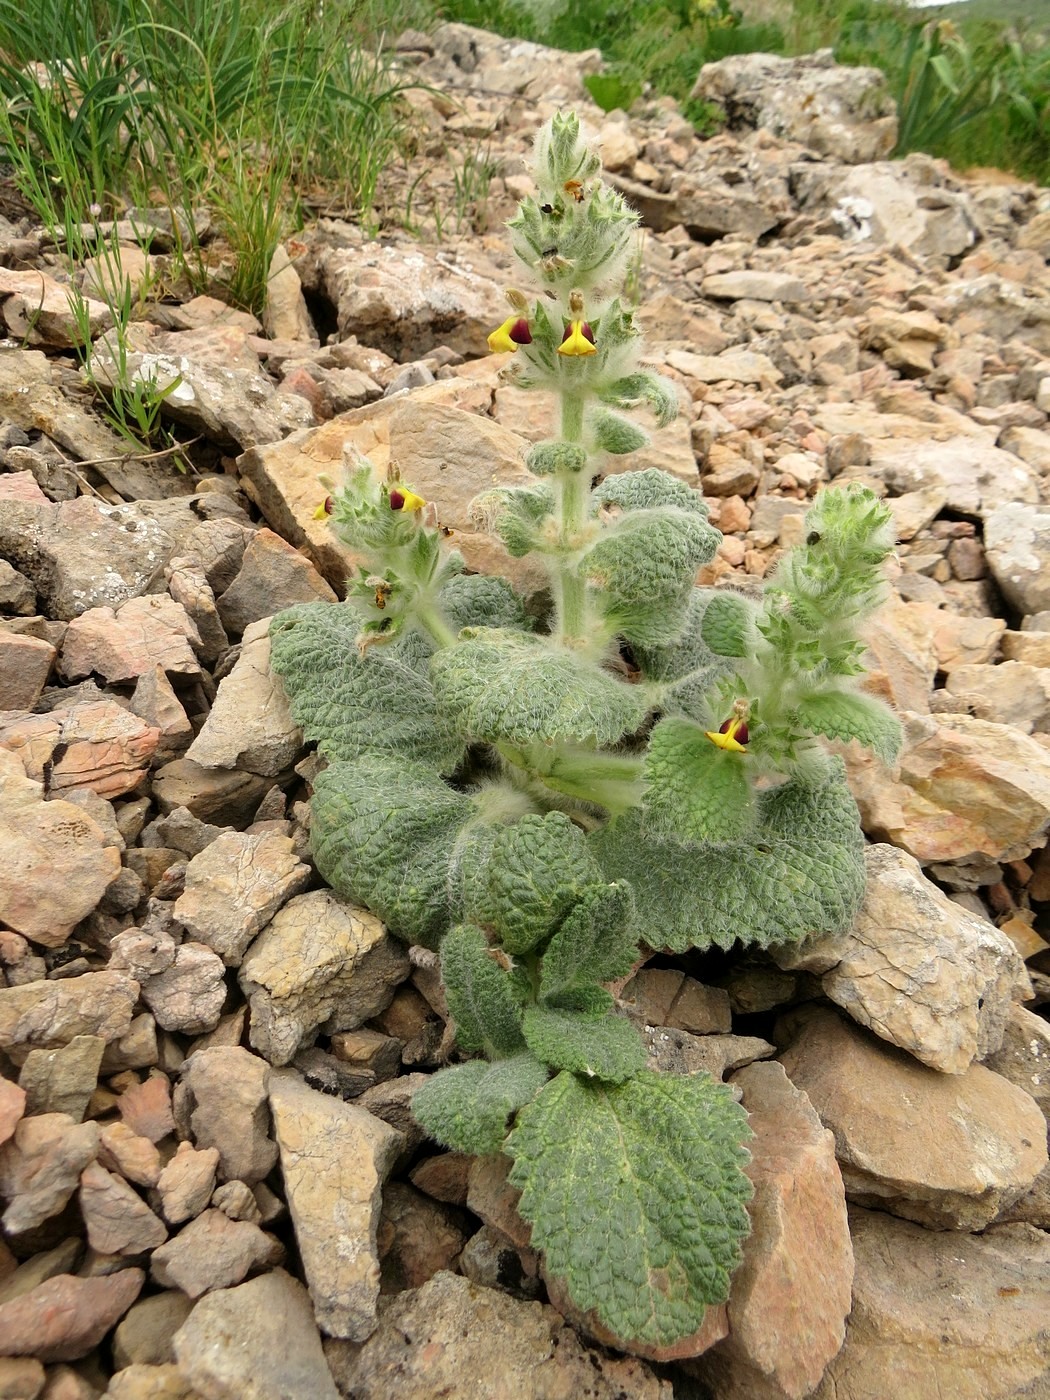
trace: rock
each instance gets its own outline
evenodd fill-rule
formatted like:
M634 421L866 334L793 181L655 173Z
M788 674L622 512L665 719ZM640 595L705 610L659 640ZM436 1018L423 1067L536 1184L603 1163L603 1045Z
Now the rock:
M32 710L37 702L50 674L57 653L55 648L46 641L29 636L11 634L0 630L0 710Z
M700 289L703 296L732 301L746 298L766 302L782 302L795 303L809 301L811 293L800 279L792 274L741 269L736 271L709 275L702 280Z
M15 749L22 755L27 774L34 779L46 780L49 796L89 789L105 799L118 797L136 788L147 773L159 742L160 732L109 698L56 708L50 714L14 715L0 721L0 745Z
M141 994L161 1029L195 1035L213 1030L218 1023L226 1000L225 966L221 958L206 945L190 941L182 944L175 950L173 963L169 968L143 981Z
M746 1170L756 1189L748 1208L753 1230L744 1245L744 1260L734 1274L728 1306L729 1336L699 1362L701 1374L716 1380L716 1393L727 1400L756 1400L767 1392L797 1400L810 1394L842 1344L851 1303L853 1260L842 1180L835 1159L834 1138L822 1126L805 1094L792 1085L779 1064L756 1064L738 1072L731 1081L741 1087L755 1138L748 1144L752 1159Z
M144 1272L137 1268L127 1268L111 1274L85 1278L60 1273L15 1300L0 1304L0 1335L6 1338L5 1348L13 1355L31 1355L46 1363L77 1359L90 1353L136 1299L144 1282Z
M290 1396L313 1400L340 1400L325 1359L305 1288L280 1268L239 1286L214 1292L201 1299L172 1339L179 1368L202 1400L216 1400L236 1396L240 1400L290 1400Z
M155 1143L160 1141L174 1131L175 1123L172 1112L171 1086L166 1074L157 1068L140 1081L132 1077L132 1081L121 1093L117 1105L124 1123L138 1134Z
M205 767L242 769L273 778L291 769L303 749L302 731L293 720L284 688L270 669L270 645L267 619L247 626L239 656L232 670L221 680L215 700L200 732L188 750L189 759Z
M200 1400L198 1393L192 1390L179 1368L173 1364L155 1365L133 1364L115 1373L105 1393L107 1400Z
M194 737L194 729L162 666L157 665L141 674L137 682L129 703L130 710L158 732L158 742L153 758L154 764L163 764L182 755Z
M81 1172L79 1200L89 1242L92 1248L103 1254L138 1254L154 1248L166 1241L167 1231L161 1221L123 1178L108 1171L97 1162L91 1162Z
M541 1289L538 1257L532 1250L516 1249L499 1231L485 1225L466 1242L462 1250L456 1271L480 1287L505 1291L522 1298L535 1298Z
M105 1123L100 1130L98 1159L101 1165L140 1185L151 1187L156 1186L161 1174L161 1162L159 1150L149 1138L136 1132L125 1122Z
M985 1057L985 1066L1032 1096L1046 1115L1050 1118L1050 1025L1047 1020L1013 1003L1009 1008L1002 1042L994 1052Z
M24 1090L7 1078L0 1077L0 1146L12 1136L19 1121L24 1115L26 1103L26 1094Z
M912 492L932 487L945 491L947 508L986 520L985 547L988 554L988 527L999 512L1013 503L1023 502L1030 506L1039 500L1038 477L1014 456L998 449L976 434L924 442L887 437L872 441L870 466L866 470L881 479L895 492ZM1025 512L1026 535L1030 535L1038 514L1029 509ZM992 526L992 539L997 539L996 528L1009 529L1005 522L1002 527ZM1024 510L1023 506L1015 505L1014 510ZM995 569L989 553L989 564Z
M781 967L822 974L822 991L860 1024L935 1069L952 1075L964 1072L974 1059L984 1060L1000 1046L1014 1000L1028 992L1024 967L1008 938L989 923L952 902L924 876L917 861L892 846L877 845L866 847L867 883L864 903L851 929L844 934L812 937L795 949L778 949L773 956Z
M280 340L316 342L317 334L306 306L299 277L284 244L277 244L272 255L266 283L266 303L262 313L263 329L270 338Z
M5 1400L37 1400L46 1383L46 1375L42 1363L35 1358L0 1357L0 1396Z
M239 770L227 771L205 767L184 757L174 761L157 770L153 779L153 797L162 812L169 813L178 808L184 808L194 817L205 822L214 817L220 826L248 822L271 784L271 779Z
M269 1118L267 1095L270 1071L265 1061L238 1046L218 1046L196 1051L185 1063L176 1095L176 1112L189 1129L198 1147L216 1147L220 1153L218 1174L221 1180L237 1179L253 1184L266 1178L277 1159L277 1144L268 1136Z
M81 344L78 324L70 304L69 289L41 271L35 270L16 271L5 267L0 272L0 312L8 334L24 345L70 349ZM104 302L84 297L84 308L93 337L112 325L112 315Z
M420 1287L441 1270L455 1271L466 1240L459 1213L440 1205L412 1187L400 1182L389 1182L383 1190L382 1209L377 1232L377 1245L381 1266L381 1292L398 1293L410 1288Z
M326 1334L361 1342L375 1329L380 1277L376 1232L378 1227L382 1185L404 1142L400 1134L361 1108L334 1100L306 1087L294 1071L280 1071L271 1076L270 1099L288 1203L318 1325Z
M845 755L852 789L858 802L865 831L879 840L888 840L922 862L965 862L978 856L997 861L1023 859L1042 841L1050 821L1050 754L1045 747L1011 727L960 715L934 716L903 712L904 745L899 762L899 776L890 777L877 761L857 754Z
M513 1163L504 1153L497 1156L474 1157L469 1170L466 1204L473 1213L519 1248L528 1247L531 1241L531 1227L517 1211L522 1192L509 1184L508 1177Z
M474 1159L467 1154L456 1152L443 1152L438 1155L427 1157L413 1167L409 1174L410 1180L420 1190L438 1200L449 1204L464 1205L467 1199L469 1174Z
M252 1222L231 1220L220 1210L207 1209L183 1228L180 1233L154 1250L151 1259L151 1278L162 1287L177 1287L194 1300L213 1290L229 1288L241 1282L250 1273L283 1263L285 1251L279 1242Z
M102 607L90 609L71 621L66 631L59 662L60 673L68 683L96 674L109 684L133 681L160 665L166 674L193 677L200 676L200 667L192 647L201 643L197 631L185 609L165 593L130 599L116 608Z
M353 1030L386 1008L397 984L406 978L411 968L402 945L391 939L378 919L335 898L327 889L293 897L261 932L242 962L238 980L251 1006L250 1043L273 1064L288 1064L302 1044L324 1023L329 1032Z
M94 1122L78 1124L64 1114L52 1113L23 1118L16 1127L12 1136L0 1148L0 1194L9 1200L2 1218L3 1228L12 1235L32 1229L62 1209L76 1188L81 1171L96 1155L99 1137L98 1125Z
M306 887L312 872L294 853L292 838L271 830L254 833L225 832L190 861L187 867L185 891L174 904L174 915L191 936L220 955L228 966L238 966L250 941L286 901Z
M787 140L797 142L825 156L852 163L872 161L888 155L896 142L897 126L894 104L883 75L878 69L837 66L830 49L799 57L785 58L760 52L735 55L702 66L690 99L712 102L724 108L730 130L765 130Z
M732 1024L728 993L720 988L708 987L676 970L643 968L624 987L620 994L621 1000L634 1004L646 1021L654 1025L678 1028L700 1035L731 1032Z
M1045 732L1050 728L1050 669L1042 669L1017 661L1004 661L996 665L978 664L956 667L948 677L945 688L948 694L957 698L960 712L971 712L978 718L1012 726L1027 734L1034 731Z
M687 350L671 350L666 357L668 364L699 384L714 384L724 381L758 384L770 388L781 381L782 376L771 359L766 355L743 349L729 349L718 355L699 355ZM716 494L733 494L738 487L734 484L734 490L724 490Z
M0 989L0 1046L16 1064L22 1064L31 1049L52 1049L67 1045L77 1036L98 1036L108 1043L124 1035L129 1028L139 989L137 983L125 973L101 971L70 978L33 983Z
M962 1074L945 1076L845 1023L831 1011L818 1009L796 1019L802 1027L780 1059L793 1083L807 1093L823 1123L835 1133L837 1154L848 1198L939 1229L980 1230L1006 1205L1026 1191L1046 1164L1046 1124L1033 1098L981 1065L973 1064Z
M76 1036L64 1047L47 1050L32 1050L26 1057L19 1076L19 1084L26 1094L26 1115L57 1113L68 1115L74 1122L81 1123L97 1083L105 1042L99 1036Z
M174 1362L173 1336L193 1310L194 1302L180 1291L166 1291L141 1299L133 1304L116 1329L112 1341L114 1362L120 1370L135 1363L156 1366Z
M926 629L933 646L937 669L949 676L960 667L989 662L995 658L1005 631L1005 624L1001 618L985 617L969 617L920 602L913 602L905 605L917 625Z
M523 1302L443 1271L419 1288L380 1302L380 1327L362 1347L331 1343L327 1349L329 1363L343 1394L364 1400L432 1400L438 1393L448 1400L472 1400L478 1396L572 1396L574 1400L671 1400L671 1383L658 1379L646 1363L633 1357L615 1357L583 1345L556 1310L538 1302Z
M434 57L419 70L425 81L433 79L441 89L450 85L458 89L478 90L485 95L542 97L548 101L576 103L586 100L583 77L601 71L601 54L596 48L570 52L515 38L505 38L465 24L446 23L438 26L430 36Z
M183 1141L161 1172L156 1184L162 1217L171 1225L179 1224L200 1214L207 1205L213 1192L220 1155L218 1149L213 1147L195 1149L189 1141Z
M854 1308L847 1327L846 1341L812 1400L883 1395L890 1375L896 1400L928 1400L932 1396L987 1400L1040 1395L1050 1363L1046 1331L1050 1246L1046 1236L1022 1225L998 1227L979 1236L933 1233L878 1212L851 1209L850 1218L855 1255Z
M336 602L336 594L307 559L279 536L264 528L254 533L245 550L241 569L227 590L218 597L217 609L224 628L231 635L238 635L251 625L297 603Z
M1036 613L1050 607L1050 514L1031 509L1027 504L1004 503L988 514L985 523L985 553L993 575L1008 602L1021 613Z

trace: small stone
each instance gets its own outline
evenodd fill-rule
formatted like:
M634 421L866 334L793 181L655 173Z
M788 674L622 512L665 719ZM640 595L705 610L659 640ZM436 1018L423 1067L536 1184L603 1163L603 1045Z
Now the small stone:
M207 1209L183 1228L180 1233L154 1251L151 1260L151 1278L162 1287L178 1287L193 1300L212 1290L229 1288L243 1280L249 1273L283 1263L284 1249L277 1240L248 1221L232 1221L219 1210Z
M15 1268L0 1281L0 1302L5 1303L25 1295L43 1283L59 1274L71 1273L80 1265L84 1252L83 1240L70 1237L54 1248L33 1255ZM12 1265L15 1256L9 1255Z
M216 951L227 965L238 966L250 941L288 899L308 885L312 871L294 854L292 838L268 830L254 834L226 831L188 863L185 893L176 901L174 915L195 939Z
M167 1238L167 1232L163 1224L123 1178L108 1171L97 1162L87 1164L81 1175L79 1201L90 1245L102 1254L138 1254L154 1248Z
M0 631L0 710L27 711L34 708L48 679L57 653L55 648L46 641L29 636Z
M161 1029L193 1035L213 1030L218 1023L226 1000L225 966L221 958L204 944L188 941L176 947L172 964L169 968L144 980L141 994Z
M1050 1118L1050 1025L1044 1017L1035 1014L1013 1003L1008 1009L1002 1042L994 1052L985 1057L985 1066L1032 1096L1046 1115Z
M381 1267L381 1293L394 1293L421 1286L442 1269L454 1271L467 1238L457 1213L439 1205L417 1190L401 1182L389 1182L383 1191L382 1206L377 1235L377 1244Z
M269 1135L268 1085L271 1073L266 1061L240 1047L217 1047L195 1051L184 1064L178 1095L178 1109L198 1147L217 1147L220 1155L219 1176L221 1180L240 1179L252 1185L266 1177L277 1160L277 1145Z
M378 1226L382 1185L404 1142L399 1134L361 1108L328 1098L306 1087L292 1070L271 1075L270 1096L287 1198L318 1324L326 1334L362 1342L375 1328L380 1279L376 1234Z
M159 666L168 674L197 677L201 669L191 646L201 641L185 609L166 594L151 594L129 600L115 609L101 607L88 610L69 623L59 659L59 672L68 683L94 674L111 684L130 682Z
M465 1205L467 1201L469 1174L475 1158L467 1154L458 1152L445 1152L424 1159L413 1167L409 1175L412 1182L419 1190L439 1201L455 1205Z
M294 897L277 913L251 946L242 963L238 978L251 1006L250 1041L273 1064L287 1064L304 1042L323 1024L329 1032L353 1030L388 1007L395 986L407 977L410 967L403 946L388 936L380 921L363 910L353 909L323 889Z
M0 1400L37 1400L43 1390L46 1380L46 1376L43 1365L38 1359L29 1357L0 1357Z
M151 1187L157 1185L161 1172L161 1161L157 1146L146 1137L136 1133L125 1122L114 1122L101 1125L98 1158L102 1166L140 1185Z
M183 1141L161 1172L156 1183L161 1214L170 1225L179 1224L200 1214L208 1204L213 1192L219 1160L219 1150L211 1147L196 1149L187 1141Z
M171 1085L167 1075L159 1070L151 1072L143 1081L134 1080L120 1095L118 1106L123 1122L136 1133L156 1144L175 1130L175 1122L172 1114Z
M65 1046L78 1036L98 1036L108 1043L125 1034L130 1026L134 1006L138 996L138 983L125 973L100 971L58 981L37 982L0 989L0 1046L17 1064L21 1064L32 1048L50 1049Z
M474 1283L486 1288L503 1290L521 1298L535 1298L541 1290L538 1256L530 1249L516 1249L500 1232L489 1226L483 1226L465 1243L458 1262L457 1271Z
M308 1295L302 1285L279 1268L249 1282L204 1296L174 1336L173 1344L180 1370L201 1397L236 1397L240 1400L306 1400L340 1400L322 1349Z
M153 797L162 812L167 813L182 807L203 822L214 821L220 826L249 822L272 780L244 771L206 768L190 759L182 758L165 765L153 775Z
M142 1288L145 1276L140 1268L128 1268L107 1275L85 1278L60 1273L15 1300L0 1304L0 1335L8 1339L5 1344L11 1355L31 1355L46 1363L76 1359L88 1355L133 1303Z
M253 535L244 552L241 569L234 581L219 598L217 604L219 614L226 631L231 635L239 635L250 625L270 618L283 609L298 603L338 601L335 592L303 554L269 529L262 528Z
M169 1290L143 1298L134 1303L116 1329L113 1338L113 1357L118 1369L137 1364L156 1366L174 1362L173 1336L193 1310L194 1302L180 1291Z
M728 993L720 988L707 987L693 979L671 970L642 969L626 986L621 994L621 1000L638 1004L645 1019L653 1024L678 1028L695 1034L730 1033L732 1024Z
M26 1114L62 1113L78 1123L82 1121L90 1098L97 1083L105 1042L99 1036L76 1036L65 1047L49 1050L33 1050L26 1056L19 1078L20 1087L27 1093Z
M352 1068L370 1071L377 1082L396 1077L401 1067L401 1042L396 1038L362 1027L352 1031L333 1033L330 1039L330 1053Z
M13 1134L18 1123L24 1114L26 1105L26 1091L5 1077L0 1077L0 1145L6 1142Z
M261 1221L261 1211L252 1189L242 1182L232 1181L223 1184L214 1191L211 1204L232 1220L246 1220L256 1224Z
M103 1056L101 1069L103 1074L117 1073L124 1070L149 1067L158 1064L158 1051L155 1020L148 1012L134 1017L126 1034L109 1043Z
M1007 601L1020 612L1032 614L1050 608L1050 515L1027 504L1007 503L992 511L985 520L985 554L992 572Z
M86 700L67 708L61 706L46 714L0 718L0 743L21 749L29 776L41 780L46 777L48 794L53 797L87 787L105 798L116 798L136 787L147 774L159 740L159 732L110 698Z
M153 761L161 765L182 755L194 738L194 729L162 666L156 665L151 669L145 670L139 677L129 703L132 711L158 732L159 737Z
M191 1389L188 1382L178 1367L174 1364L158 1365L132 1364L116 1373L111 1379L105 1393L107 1400L200 1400L199 1394Z

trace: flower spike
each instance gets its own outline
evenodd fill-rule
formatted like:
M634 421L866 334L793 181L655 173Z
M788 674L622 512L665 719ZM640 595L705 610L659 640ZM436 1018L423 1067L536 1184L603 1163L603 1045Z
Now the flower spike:
M532 343L532 336L527 319L520 316L511 316L487 337L487 343L490 351L495 352L515 351L519 346Z
M587 321L580 320L573 320L565 329L562 343L558 347L558 353L567 356L588 356L596 353L593 330Z

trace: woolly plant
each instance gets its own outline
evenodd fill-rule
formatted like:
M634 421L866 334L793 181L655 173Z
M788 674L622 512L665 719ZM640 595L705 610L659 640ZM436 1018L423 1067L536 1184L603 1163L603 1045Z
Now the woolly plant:
M475 504L477 518L516 557L533 555L549 574L551 607L538 626L505 579L468 574L429 505L394 471L381 478L359 459L325 503L332 528L363 560L345 603L296 606L274 620L271 653L296 718L328 764L314 782L311 837L318 870L338 893L373 910L401 940L436 950L463 1063L438 1071L414 1097L413 1114L438 1142L468 1153L506 1153L533 1241L578 1308L592 1313L625 1345L663 1347L695 1332L707 1306L724 1300L748 1230L747 1117L728 1089L705 1074L670 1075L648 1069L646 1043L607 989L636 965L640 947L675 950L769 946L848 926L863 895L862 835L841 766L820 741L857 739L888 760L899 743L895 719L856 687L862 649L857 626L880 598L880 567L891 547L887 511L867 489L827 490L809 510L804 543L783 558L760 596L693 585L720 542L698 491L660 470L622 471L622 459L648 440L629 412L643 407L663 426L677 413L676 388L643 366L636 317L619 296L638 218L602 179L571 115L554 119L538 134L533 165L536 192L509 225L525 291L509 291L510 316L490 337L490 349L513 353L500 375L521 387L555 392L561 405L558 433L528 451L531 487L489 490Z

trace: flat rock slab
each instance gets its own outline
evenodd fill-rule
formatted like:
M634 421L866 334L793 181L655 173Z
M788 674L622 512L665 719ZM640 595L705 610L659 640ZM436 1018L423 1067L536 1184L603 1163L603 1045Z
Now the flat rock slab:
M555 1309L539 1302L521 1302L505 1293L481 1287L461 1277L442 1271L420 1288L381 1301L379 1328L362 1347L331 1342L326 1353L342 1394L365 1400L475 1400L481 1397L571 1397L580 1400L671 1400L671 1382L659 1379L645 1362L633 1357L618 1357L584 1345Z
M167 674L188 677L200 676L200 667L194 652L194 646L200 647L200 637L185 608L166 594L156 594L127 600L115 610L108 607L91 609L74 619L67 628L59 660L59 669L65 681L72 682L97 673L109 685L130 682L160 666Z
M942 1075L845 1021L832 1011L817 1008L787 1015L777 1030L797 1034L780 1058L792 1082L807 1093L823 1123L832 1130L848 1198L939 1229L978 1230L990 1223L1001 1209L1026 1192L1047 1163L1046 1120L1032 1097L981 1065L974 1064L962 1074Z
M276 1071L270 1078L270 1100L288 1203L318 1325L327 1335L362 1342L375 1330L380 1278L377 1238L383 1182L405 1144L402 1135L362 1108L332 1098L307 1087L295 1071Z
M917 860L889 845L866 847L867 885L864 903L851 929L843 934L810 938L797 948L779 950L775 957L781 968L822 973L822 990L857 1022L931 1067L946 1073L962 1073L974 1059L984 1060L1001 1042L1013 999L1028 994L1025 968L1008 938L988 922L949 900L940 889L925 878Z
M1050 1237L1026 1225L998 1226L979 1236L931 1232L885 1214L853 1208L849 1215L856 1262L853 1309L843 1347L812 1400L892 1396L897 1400L931 1400L931 1396L954 1400L1009 1400L1046 1395L1050 1363L1050 1339L1046 1324L1050 1311Z
M301 1400L340 1400L324 1355L306 1289L280 1268L239 1286L210 1293L196 1304L191 1314L175 1334L173 1345L179 1368L202 1400Z
M126 973L103 970L67 979L39 981L0 989L0 1046L16 1064L22 1064L30 1050L64 1047L77 1036L99 1036L108 1043L119 1039L128 1032L139 993L139 984Z
M1050 514L1016 502L1006 502L990 513L985 525L985 548L989 566L1006 599L1021 613L1033 614L1050 608Z
M136 1299L144 1283L144 1272L137 1268L128 1268L108 1275L86 1278L58 1274L19 1297L0 1305L0 1332L7 1354L34 1356L46 1363L74 1360L87 1355L119 1320Z

